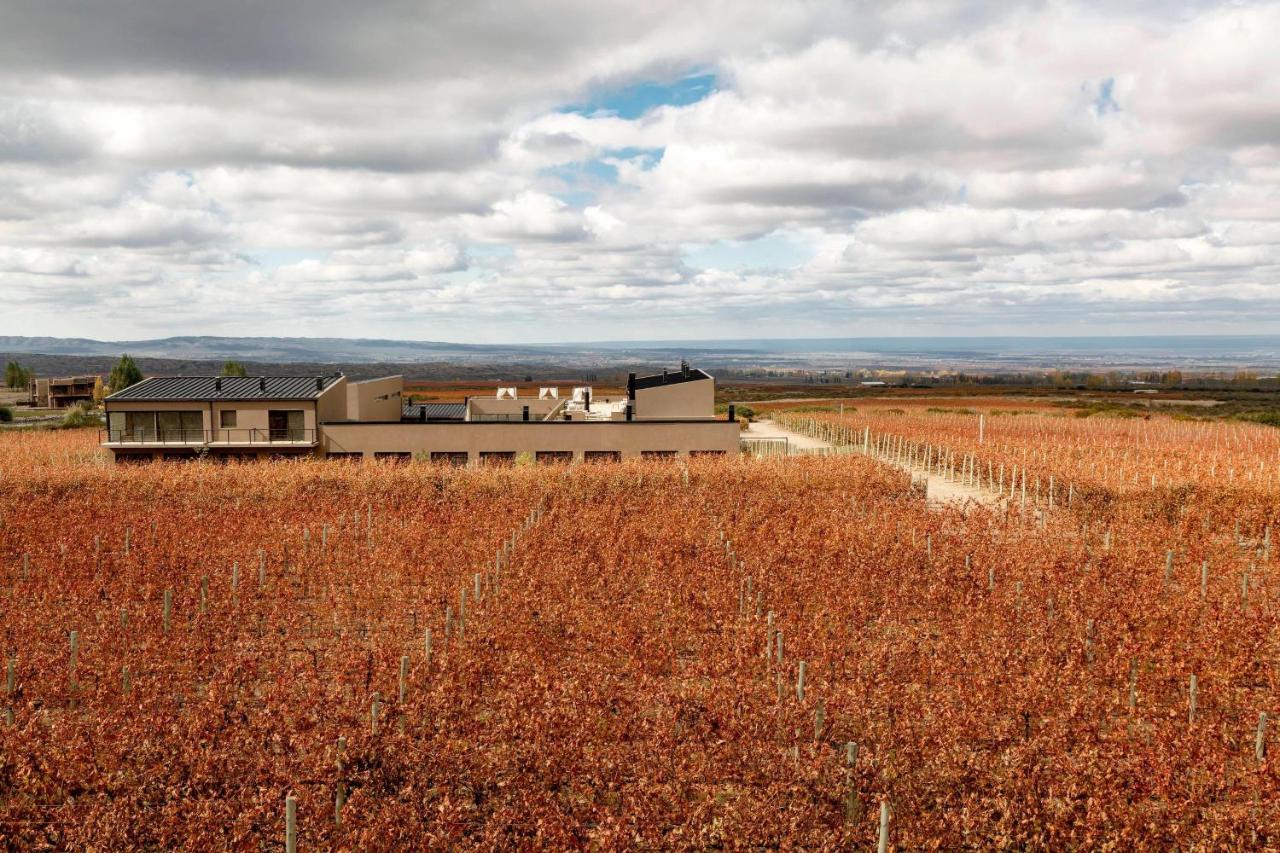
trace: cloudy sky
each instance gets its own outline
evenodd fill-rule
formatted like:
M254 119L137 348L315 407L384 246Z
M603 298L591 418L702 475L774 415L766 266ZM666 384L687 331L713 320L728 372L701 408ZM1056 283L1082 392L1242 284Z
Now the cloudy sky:
M112 0L0 0L0 333L118 338L194 334L337 335L482 342L851 335L1280 332L1280 4L1136 0L1090 4L939 0L892 3L814 0L423 2L419 0Z

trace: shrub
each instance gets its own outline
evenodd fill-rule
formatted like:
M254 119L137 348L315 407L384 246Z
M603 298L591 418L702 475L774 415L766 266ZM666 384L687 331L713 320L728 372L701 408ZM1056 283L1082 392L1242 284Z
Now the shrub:
M1262 412L1248 412L1237 416L1238 419L1255 423L1263 424L1275 427L1280 427L1280 411L1264 411Z
M753 408L749 406L740 404L735 404L735 417L740 420L744 418L750 421L755 420L757 414ZM722 403L716 405L714 410L716 414L724 415L727 414L729 403Z
M12 409L7 406L0 406L0 422L13 422L14 416Z
M101 420L93 409L84 403L79 403L69 409L64 416L59 426L66 429L71 429L96 426L100 425Z

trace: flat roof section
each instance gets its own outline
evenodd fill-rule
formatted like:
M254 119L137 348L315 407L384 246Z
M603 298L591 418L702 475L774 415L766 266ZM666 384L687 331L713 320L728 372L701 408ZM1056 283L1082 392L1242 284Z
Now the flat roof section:
M634 386L637 390L713 378L701 369L691 368L687 374L678 370L636 378Z
M416 404L406 403L402 410L402 420L419 421L424 418L428 421L464 421L466 409L465 404L443 403L426 403Z
M108 396L105 401L151 401L288 400L306 400L315 399L341 379L341 376L208 377L153 377Z

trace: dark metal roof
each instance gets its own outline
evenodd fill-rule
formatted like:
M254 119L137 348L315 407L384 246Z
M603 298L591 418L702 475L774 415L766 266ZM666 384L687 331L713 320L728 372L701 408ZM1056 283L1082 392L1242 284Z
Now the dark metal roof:
M225 400L303 400L316 398L339 380L341 376L315 377L286 376L266 377L223 377L202 376L198 377L153 377L110 395L106 401L137 401L176 400L208 401Z
M425 419L429 421L438 421L442 420L455 421L464 421L466 408L465 404L439 403L427 403L417 404L407 403L403 406L402 419L418 421L423 418L422 412L425 408Z
M636 378L634 386L637 390L712 378L710 375L699 369L691 368L687 375L679 370L671 371L665 374L658 374Z

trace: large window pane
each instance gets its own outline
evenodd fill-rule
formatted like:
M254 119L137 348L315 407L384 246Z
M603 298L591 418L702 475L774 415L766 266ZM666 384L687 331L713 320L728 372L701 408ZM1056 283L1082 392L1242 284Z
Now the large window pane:
M149 411L145 412L124 412L124 432L121 440L140 441L154 441L156 436L155 413Z
M203 423L202 413L195 411L163 411L156 413L157 425L161 441L172 442L195 442L202 439Z
M300 410L269 410L268 415L268 422L270 438L273 441L301 441L305 439L304 428L304 412Z

